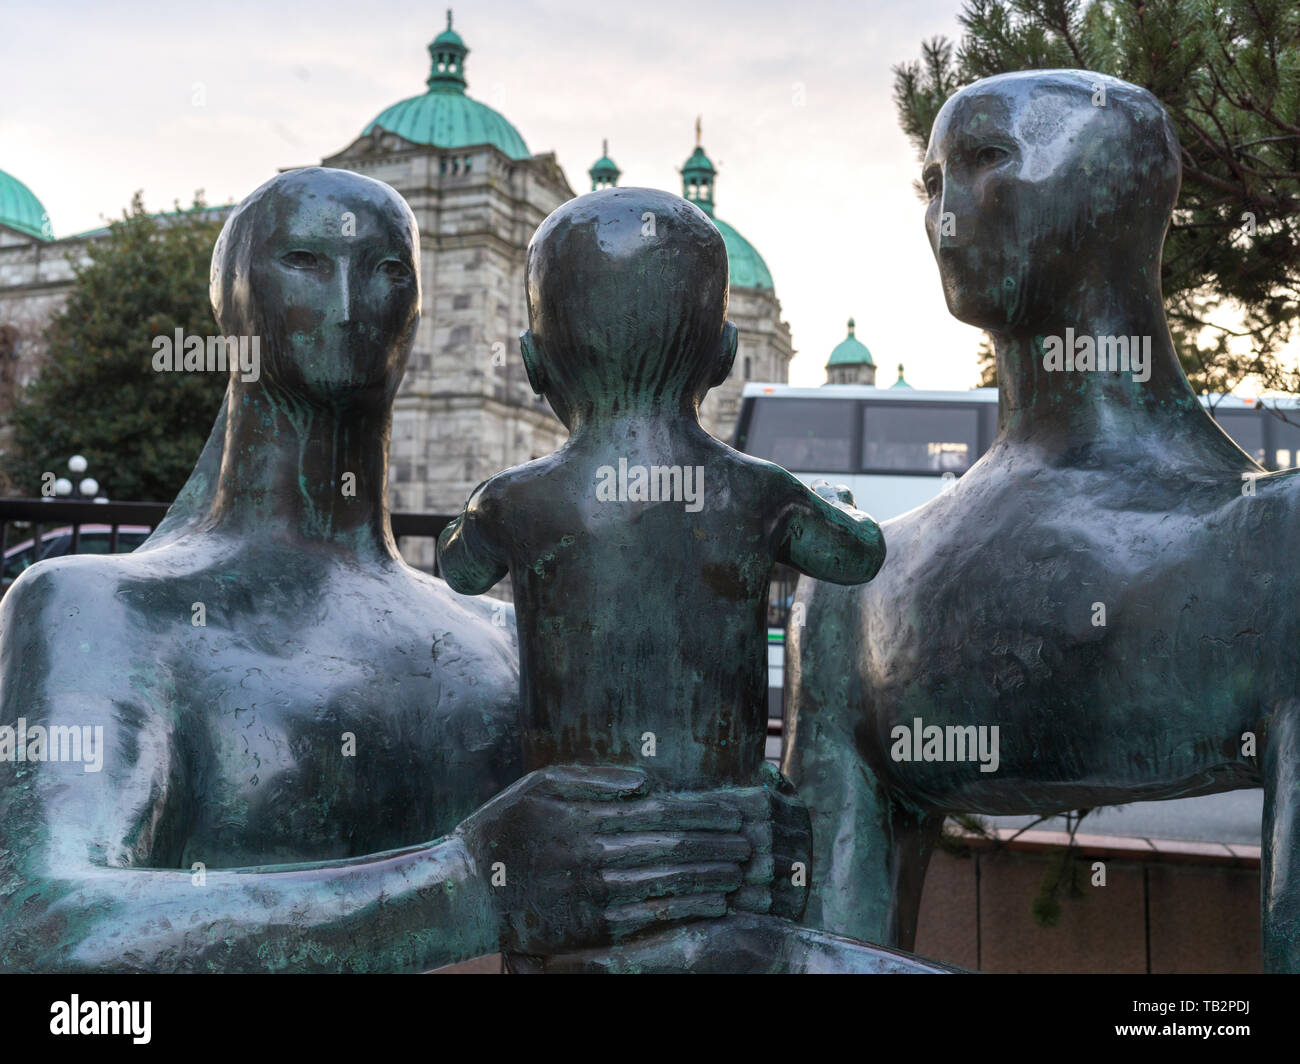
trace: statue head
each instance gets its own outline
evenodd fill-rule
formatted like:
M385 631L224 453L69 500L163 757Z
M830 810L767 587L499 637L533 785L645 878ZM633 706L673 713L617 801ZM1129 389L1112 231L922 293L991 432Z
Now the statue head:
M527 294L530 328L521 338L525 364L534 390L546 397L565 425L592 412L657 406L693 410L706 392L726 379L736 352L736 329L726 318L729 284L727 251L721 233L698 207L668 192L635 188L610 188L570 200L547 217L530 242L527 258Z
M1076 290L1099 283L1157 285L1163 239L1179 189L1181 173L1179 145L1169 117L1154 96L1144 89L1104 75L1074 69L1014 72L977 81L949 98L935 120L922 174L929 200L925 222L951 314L963 321L995 332L1050 323Z
M393 401L412 346L420 311L419 240L415 219L405 200L388 185L348 171L315 167L283 172L251 193L228 218L213 252L210 292L214 313L223 335L259 337L261 382L312 405ZM232 373L232 389L250 387Z

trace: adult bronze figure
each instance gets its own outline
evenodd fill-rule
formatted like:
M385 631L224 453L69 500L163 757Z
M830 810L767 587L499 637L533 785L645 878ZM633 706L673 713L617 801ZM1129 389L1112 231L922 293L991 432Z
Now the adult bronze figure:
M1181 371L1165 321L1159 280L1162 243L1180 185L1180 149L1167 115L1149 92L1101 75L1077 70L1013 73L976 82L950 98L936 119L922 175L929 195L926 225L951 313L993 334L1000 390L999 433L989 452L942 496L884 526L890 556L874 582L858 590L817 583L800 587L805 622L789 630L786 770L813 811L816 856L809 919L837 932L910 947L928 855L947 813L1025 814L1263 786L1263 957L1268 970L1300 970L1300 870L1297 829L1300 705L1297 701L1295 561L1300 547L1300 483L1293 472L1265 475L1206 415ZM997 759L972 756L974 747L995 728Z
M284 173L255 191L229 218L213 255L212 300L222 334L260 337L261 373L251 384L232 375L223 443L212 440L176 511L147 549L131 555L67 557L31 567L0 604L0 969L56 971L416 971L497 949L589 948L662 919L716 911L725 892L740 888L750 850L736 808L703 795L692 801L649 798L643 773L555 768L520 779L516 652L510 629L492 624L492 610L403 565L390 536L385 487L392 403L412 345L419 314L418 232L408 206L389 186L343 171L308 169ZM623 890L630 871L654 906L630 906ZM528 891L558 899L516 920Z

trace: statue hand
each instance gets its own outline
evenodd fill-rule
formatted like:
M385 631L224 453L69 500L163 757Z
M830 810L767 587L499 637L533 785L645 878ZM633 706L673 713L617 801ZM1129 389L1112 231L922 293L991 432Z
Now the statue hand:
M501 917L503 948L514 952L543 955L605 945L655 925L674 920L725 915L728 893L740 889L752 848L742 830L743 814L733 802L720 800L716 793L649 797L649 779L636 769L556 766L529 774L475 812L458 829L485 880L489 882Z
M733 909L770 914L796 920L802 915L808 898L812 851L812 832L809 812L797 795L793 784L772 765L765 762L762 769L763 785L730 791L744 819L743 831L753 847L754 855L746 866L745 886L728 899Z

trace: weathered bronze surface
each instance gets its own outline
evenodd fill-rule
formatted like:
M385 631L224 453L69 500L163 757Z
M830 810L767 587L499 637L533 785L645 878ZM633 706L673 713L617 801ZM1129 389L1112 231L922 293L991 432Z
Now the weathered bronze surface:
M1012 73L978 82L949 99L935 123L923 175L930 195L926 224L949 308L956 317L993 333L1001 391L999 437L981 461L934 501L885 525L890 557L873 583L859 589L801 581L804 624L789 629L786 770L814 813L814 886L807 919L828 930L910 948L927 859L946 812L1042 813L1264 785L1263 933L1267 969L1300 971L1300 852L1297 848L1300 742L1294 564L1300 550L1300 484L1294 472L1265 475L1204 413L1180 368L1164 318L1159 279L1161 246L1180 184L1180 149L1158 101L1140 88L1084 71ZM1068 329L1097 343L1124 336L1150 346L1149 365L1124 372L1058 368L1051 352ZM997 770L949 753L947 728L999 728ZM944 759L904 760L918 725L944 729Z
M392 404L415 334L419 304L418 235L411 211L392 188L349 172L308 168L281 175L254 192L229 219L214 254L213 301L223 335L259 335L263 361L257 382L232 378L226 406L192 478L158 533L135 555L68 557L38 564L20 576L0 605L0 724L34 737L35 729L72 728L102 755L101 763L35 756L35 744L0 759L0 968L12 971L414 971L493 951L502 937L519 949L595 948L659 919L654 911L629 911L618 893L630 878L651 895L715 896L720 884L739 887L750 850L738 808L702 794L679 800L649 795L650 777L639 769L553 769L520 776L517 653L510 629L492 624L496 610L402 564L389 532L385 485ZM552 900L544 911L520 898L529 892ZM694 881L702 861L713 881Z
M509 573L518 616L525 769L560 763L643 767L657 793L683 800L708 787L720 806L738 809L755 850L744 884L726 882L703 860L689 875L716 884L714 893L669 906L629 883L630 901L679 917L747 915L703 921L625 941L618 949L515 962L517 970L663 971L702 967L730 971L937 968L847 941L823 938L791 922L803 909L805 891L795 863L808 864L806 812L762 761L766 723L766 641L764 615L772 566L781 561L823 579L855 584L872 578L885 554L877 524L829 489L814 494L783 468L736 453L700 428L697 406L706 392L726 378L736 351L736 328L726 320L728 269L723 237L698 207L665 192L628 188L599 191L569 202L548 216L529 245L527 279L531 330L522 337L529 380L571 431L561 450L485 481L440 539L440 560L452 588L481 594ZM555 899L538 891L533 900L542 912Z

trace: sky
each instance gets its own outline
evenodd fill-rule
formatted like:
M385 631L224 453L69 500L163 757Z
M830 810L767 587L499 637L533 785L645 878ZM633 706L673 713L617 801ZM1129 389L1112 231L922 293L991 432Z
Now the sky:
M979 331L949 317L923 230L923 208L912 187L920 167L913 147L900 130L891 96L893 64L916 58L923 38L957 35L960 0L805 0L796 4L748 0L594 4L578 0L477 0L454 4L454 25L470 49L465 69L471 95L504 113L535 153L553 151L576 193L590 190L587 172L606 137L625 184L681 190L679 170L694 146L694 120L701 115L704 146L717 167L716 212L749 239L767 261L796 349L790 383L821 385L826 361L852 315L879 368L878 384L891 384L902 361L909 382L924 389L973 387ZM201 4L63 0L45 4L0 0L0 167L20 179L42 200L57 237L84 231L120 214L138 188L150 210L186 204L200 188L210 203L236 202L284 167L314 164L345 147L389 104L424 91L429 68L428 44L445 26L445 6L386 0Z

